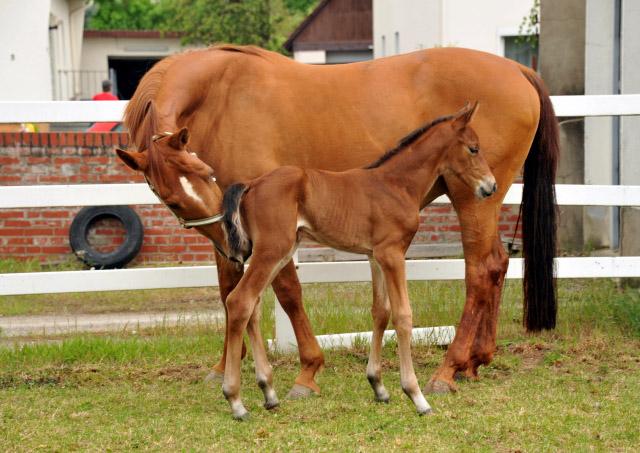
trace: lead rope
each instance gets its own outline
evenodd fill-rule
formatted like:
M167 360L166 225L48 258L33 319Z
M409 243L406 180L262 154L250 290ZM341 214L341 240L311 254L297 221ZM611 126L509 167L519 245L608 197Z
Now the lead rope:
M514 234L511 241L508 245L508 249L509 253L510 256L514 256L517 252L514 249L514 244L517 233L520 220L522 212L522 203L521 203L519 208L519 212L514 232Z

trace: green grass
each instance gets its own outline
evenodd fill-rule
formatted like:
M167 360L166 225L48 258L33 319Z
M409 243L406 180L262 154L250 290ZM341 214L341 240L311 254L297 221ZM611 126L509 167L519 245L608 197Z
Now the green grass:
M428 397L436 415L429 417L418 417L408 399L401 392L394 346L384 347L385 382L393 400L390 405L376 404L364 374L367 356L366 349L328 351L326 368L318 377L324 395L309 400L283 401L280 408L270 413L261 408L261 394L254 383L250 360L243 361L243 399L252 417L247 423L234 422L218 384L201 382L221 345L208 330L164 331L142 338L126 338L124 334L110 338L78 337L57 345L23 346L5 351L0 359L0 444L9 451L131 450L248 451L373 451L401 450L470 451L537 451L632 450L638 445L640 362L638 342L621 335L593 333L576 338L559 338L557 333L540 335L515 343L498 345L495 363L482 370L482 381L460 383L458 394ZM283 397L293 383L298 368L295 356L271 356L278 394ZM415 348L416 370L423 385L441 361L445 350L423 346Z
M324 395L308 400L283 400L300 368L295 355L270 354L281 407L272 413L263 410L261 393L255 384L251 359L242 361L243 400L252 417L247 423L233 422L219 384L202 382L222 352L223 326L202 324L98 334L69 334L52 341L39 337L20 339L0 346L0 444L5 451L121 451L140 450L163 451L411 451L415 450L456 451L634 451L640 442L640 302L638 289L607 280L559 280L558 328L553 331L529 336L523 331L520 281L506 281L499 318L496 357L490 366L480 368L481 381L459 383L457 394L427 397L436 415L420 418L402 391L394 342L388 342L383 349L384 380L392 398L391 405L376 404L365 376L368 347L326 351L326 368L317 378ZM305 305L316 334L371 330L371 290L369 284L319 284L304 286ZM409 282L415 326L457 325L464 303L463 282ZM82 309L81 297L88 306L101 297L106 311L130 301L160 297L154 291L123 294L60 295L60 300L39 309L31 297L13 299L29 311ZM424 386L445 355L446 348L415 346L414 363L420 384ZM269 290L263 299L263 337L273 338L273 293ZM185 303L174 293L166 293L166 308ZM202 303L210 304L215 294L207 294Z

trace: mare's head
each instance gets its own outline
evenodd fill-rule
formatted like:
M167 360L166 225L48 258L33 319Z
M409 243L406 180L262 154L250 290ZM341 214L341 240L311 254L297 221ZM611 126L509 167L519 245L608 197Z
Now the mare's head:
M135 171L142 172L158 197L171 212L179 219L184 226L189 226L189 222L214 216L222 212L222 193L215 181L213 170L195 155L187 150L187 145L189 141L189 132L186 127L174 133L166 132L154 136L149 147L142 152L131 152L120 149L116 150L118 157L129 167Z
M457 113L452 116L450 121L445 121L435 130L433 136L442 141L442 157L440 161L440 173L449 187L461 181L469 187L478 199L489 197L497 191L497 184L495 178L482 154L477 134L469 124L478 110L478 102L470 109L468 103Z

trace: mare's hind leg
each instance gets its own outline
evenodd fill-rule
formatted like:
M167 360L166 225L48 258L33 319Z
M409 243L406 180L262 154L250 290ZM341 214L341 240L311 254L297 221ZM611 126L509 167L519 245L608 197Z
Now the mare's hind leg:
M242 277L244 271L242 267L238 269L237 265L224 258L216 251L215 256L219 283L219 287L221 298L225 312L225 336L222 356L219 361L213 368L209 375L205 379L205 381L223 381L227 354L228 328L228 320L229 318L227 306L227 297L237 285ZM246 346L243 339L241 356L243 359L246 355Z
M307 397L320 394L320 389L315 380L315 376L324 366L324 355L313 332L302 302L302 289L296 274L294 262L290 260L273 280L272 286L281 305L291 321L297 341L301 367L299 376L295 379L294 386L286 397L293 398Z
M375 394L375 401L389 403L390 399L389 394L383 383L382 376L382 364L381 353L384 331L388 325L390 317L391 309L388 294L385 287L384 276L379 266L372 257L370 262L372 277L373 301L371 312L373 319L373 331L370 349L370 353L366 373L367 378L372 387Z
M264 408L270 410L280 405L273 384L272 368L268 360L261 333L259 323L261 312L259 299L247 326L247 331L253 355L256 375L256 382L263 392L264 398Z
M457 390L453 379L456 373L466 377L477 378L479 365L488 364L493 361L498 312L504 278L508 265L508 257L502 246L497 227L501 198L492 198L482 201L463 200L467 203L458 203L456 207L460 220L465 260L466 301L461 320L454 340L449 347L443 362L424 389L425 393L444 393Z
M411 353L412 313L409 302L406 282L404 250L399 250L393 248L385 250L374 250L374 256L384 274L386 288L388 293L391 306L393 324L395 328L398 344L398 353L400 361L401 380L404 393L411 399L420 415L429 414L433 411L420 390L414 370Z

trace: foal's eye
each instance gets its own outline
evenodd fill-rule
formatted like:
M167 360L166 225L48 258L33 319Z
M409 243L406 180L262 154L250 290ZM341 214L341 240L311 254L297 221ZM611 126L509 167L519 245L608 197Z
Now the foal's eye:
M214 176L213 170L211 170L210 175L210 180L211 182L215 182L216 180L216 178Z
M470 146L469 149L471 153L476 154L479 152L479 148L476 146Z

